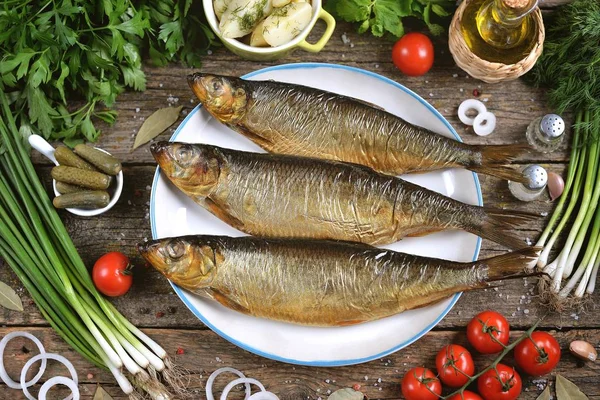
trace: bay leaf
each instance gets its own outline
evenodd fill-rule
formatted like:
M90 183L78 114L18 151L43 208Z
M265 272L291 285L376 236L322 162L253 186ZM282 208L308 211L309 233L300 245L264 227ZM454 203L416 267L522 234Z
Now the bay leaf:
M12 288L6 284L0 281L0 305L8 309L18 311L23 311L23 307L22 302L20 298Z
M99 384L94 395L93 400L113 400L113 399Z
M543 391L537 398L536 400L550 400L551 398L550 386L548 384L545 389Z
M556 391L558 400L588 400L588 397L573 383L559 374L557 374L556 379Z
M328 397L328 400L364 400L364 394L351 388L344 388L346 389L341 389L334 392Z
M157 110L146 119L140 128L136 136L132 150L132 151L153 139L162 133L177 121L183 106L177 107L167 107Z

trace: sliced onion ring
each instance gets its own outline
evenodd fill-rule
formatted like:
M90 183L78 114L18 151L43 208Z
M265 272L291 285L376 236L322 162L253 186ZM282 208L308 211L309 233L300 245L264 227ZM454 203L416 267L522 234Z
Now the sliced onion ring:
M25 382L23 378L20 383L13 381L8 375L4 365L4 352L8 342L16 337L24 337L30 339L38 348L41 356L46 353L42 344L38 338L27 332L20 331L16 331L7 334L0 342L0 377L5 384L10 388L15 389L22 389L25 387L29 387L37 383L44 373L46 368L47 362L45 358L42 358L39 372L28 382Z
M24 395L30 400L36 400L29 392L25 384L25 379L28 371L33 364L41 359L43 364L44 360L51 359L59 362L66 366L72 376L72 380L77 386L78 382L77 374L71 362L64 357L60 355L51 353L45 353L36 355L26 362L21 372L20 381ZM71 400L73 397L73 392L71 395L67 396L64 400Z
M224 367L216 370L210 375L207 381L206 386L206 392L207 400L214 400L214 396L212 392L212 387L215 380L217 376L224 372L229 372L234 374L244 379L246 378L244 374L240 371L233 368L228 367ZM251 388L249 383L245 383L245 400L249 399L251 392Z
M474 120L473 128L475 133L479 136L486 136L493 132L495 128L496 124L496 118L494 114L490 112L485 112L477 115Z
M251 378L238 378L228 384L223 391L221 395L220 400L227 400L227 396L228 396L230 391L236 386L243 383L248 384L254 384L260 388L261 392L256 394L267 393L265 388L262 383L255 379ZM250 400L251 396L244 400ZM276 400L280 400L276 396L275 397ZM266 398L261 400L267 400Z
M475 117L471 118L465 113L469 110L473 110L477 111L478 115L487 112L486 106L482 102L478 100L472 99L467 99L461 103L458 109L458 116L461 122L467 125L473 125L474 123Z
M279 399L276 395L271 392L266 391L262 391L254 394L247 399L250 400L279 400Z
M47 400L47 393L53 386L60 385L64 385L68 387L72 391L72 395L71 395L65 399L72 398L75 400L80 400L80 393L77 384L71 379L61 376L57 376L52 378L51 378L42 385L39 392L38 396L38 400Z

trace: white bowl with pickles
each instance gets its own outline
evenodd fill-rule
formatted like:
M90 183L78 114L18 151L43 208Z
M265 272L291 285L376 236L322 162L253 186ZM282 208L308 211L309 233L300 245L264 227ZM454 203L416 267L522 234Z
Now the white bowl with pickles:
M65 209L73 214L86 217L99 215L111 209L117 202L122 192L123 186L123 175L121 163L105 150L85 145L75 145L75 152L64 146L60 146L55 149L45 139L38 135L31 135L28 140L31 146L51 161L56 165L52 170L53 188L56 197L53 200L53 204L56 208Z
M207 20L211 28L229 50L242 57L253 60L262 61L277 59L283 57L296 48L311 52L319 52L329 40L335 27L335 19L326 11L322 7L322 0L202 0ZM320 39L315 43L310 43L306 40L319 18L325 22L326 28Z

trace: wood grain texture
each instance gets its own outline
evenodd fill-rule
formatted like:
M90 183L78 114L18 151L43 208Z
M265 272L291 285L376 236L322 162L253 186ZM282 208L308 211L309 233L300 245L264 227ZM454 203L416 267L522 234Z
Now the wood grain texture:
M432 332L419 341L419 345L413 345L404 350L378 360L358 366L331 368L312 368L280 363L259 357L240 349L208 330L146 329L148 335L160 341L171 358L188 369L189 388L198 392L194 399L205 399L203 389L209 375L219 367L234 366L248 376L258 379L271 391L277 394L281 400L326 399L329 393L358 383L371 400L400 399L400 382L404 373L414 366L434 366L436 352L451 341L468 347L464 332ZM567 350L569 342L580 339L593 343L600 343L600 332L588 330L570 330L566 332L553 332L563 349L562 360L552 375L558 373L577 384L590 399L600 399L600 386L598 382L600 363L583 363L572 356ZM46 348L60 353L73 362L81 382L82 399L90 399L98 383L116 399L124 399L109 373L92 367L66 345L48 328L31 328L27 329L40 338ZM10 376L16 377L23 363L37 352L30 342L17 337L6 349L5 364ZM524 390L519 399L535 399L551 376L537 378L524 377ZM0 384L0 398L19 400L23 398L18 391L13 391ZM48 364L47 377L67 372L62 367L52 362ZM493 360L493 356L475 356L475 363L478 368L484 368ZM220 392L232 377L223 374L215 383L215 394ZM0 328L0 337L15 329ZM238 390L230 399L238 400L243 398ZM515 330L510 336L514 339L523 333ZM507 357L504 362L511 366L513 358ZM185 354L175 354L180 347ZM31 353L24 354L23 348Z
M181 120L197 103L187 85L185 77L193 70L180 66L157 68L147 66L148 88L145 93L127 92L119 97L116 106L120 116L113 127L103 126L104 133L97 145L116 155L124 162L125 186L121 200L110 212L95 218L80 218L64 212L60 214L89 269L98 257L109 251L123 251L136 265L134 284L128 295L112 300L125 316L162 344L177 362L190 370L192 388L200 390L194 398L204 399L201 390L209 373L221 366L233 366L260 380L283 400L327 398L328 392L360 382L371 399L401 399L399 383L402 375L408 368L418 365L433 366L435 353L444 345L452 342L465 343L464 326L478 312L490 308L505 314L514 329L525 329L545 314L542 329L558 329L557 336L565 355L557 370L579 385L590 399L600 399L600 364L581 364L567 353L568 343L574 339L585 339L598 346L600 342L600 311L593 305L599 303L600 293L594 295L586 311L571 311L561 314L547 312L536 297L534 277L501 282L498 287L464 294L457 304L432 332L405 349L382 359L358 366L325 369L292 366L261 358L238 348L222 339L208 329L188 311L162 276L144 264L135 249L135 244L151 237L149 218L149 197L155 166L147 144L131 153L134 136L146 117L157 109L170 105L186 105ZM357 34L355 25L339 22L333 37L321 53L315 54L298 51L278 62L260 63L242 60L220 47L205 57L202 70L238 76L265 67L281 63L320 62L354 66L381 74L406 86L431 103L454 127L465 142L475 144L506 144L524 142L525 128L532 119L550 111L542 89L533 88L521 80L494 85L486 84L469 77L455 66L444 39L436 39L436 66L424 77L410 78L401 75L391 63L390 53L393 42ZM74 362L79 373L83 398L91 399L98 382L116 399L124 399L111 376L90 366L53 333L9 268L0 261L0 279L15 288L22 298L25 311L20 313L0 308L0 338L13 329L26 329L41 338L48 351L62 354ZM485 206L531 211L542 214L551 213L553 205L546 196L532 203L519 202L509 194L506 182L487 176L480 176ZM497 130L488 137L479 137L459 122L456 114L459 103L473 96L474 88L481 93L479 97L498 118ZM526 154L515 163L516 168L534 161L557 173L564 173L568 157L568 137L559 151L547 155L535 153ZM5 361L13 378L30 354L23 354L22 346L32 350L32 345L16 340L7 349ZM549 217L545 215L517 232L526 241L534 243ZM545 377L539 381L528 378L521 399L535 399L547 381ZM49 164L38 155L32 154L39 173L50 193ZM501 254L507 250L484 239L480 258ZM0 385L0 399L22 399L20 393ZM569 0L542 0L539 4L545 9L551 9ZM157 139L169 139L177 124ZM62 371L50 364L48 377ZM324 29L318 25L311 37L316 39ZM222 389L227 379L218 379L217 387ZM175 355L178 347L184 348L184 355ZM348 35L349 43L341 42L342 34ZM486 361L480 357L475 361L481 366ZM232 398L241 399L239 390Z

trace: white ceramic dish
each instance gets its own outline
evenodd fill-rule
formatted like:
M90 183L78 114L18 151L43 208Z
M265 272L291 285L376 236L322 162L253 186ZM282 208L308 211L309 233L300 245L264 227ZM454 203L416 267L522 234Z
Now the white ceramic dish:
M237 313L209 300L191 294L173 285L175 291L194 314L219 335L248 351L273 359L290 363L315 366L335 366L355 364L377 359L402 348L417 340L437 324L450 310L460 296L459 294L433 305L376 321L348 327L324 328L307 327L261 319ZM316 87L366 100L408 120L444 135L461 140L448 122L431 106L416 94L395 82L374 73L346 66L302 63L282 65L263 69L246 75L247 79L284 81ZM239 236L245 235L218 219L188 198L170 183L157 170L151 193L150 214L153 239L192 234L205 234ZM399 251L466 262L476 260L480 249L480 239L472 234L457 231L436 233L425 237L408 238L384 247ZM248 151L264 152L259 147L215 120L204 109L197 107L183 121L170 140L188 142L199 142ZM406 179L467 203L483 205L477 175L468 171L455 169L431 173L410 175Z
M123 187L123 173L121 170L115 178L115 182L111 184L108 190L110 196L110 200L107 206L102 208L94 209L66 208L67 211L76 215L88 217L100 215L109 210L116 204L120 197ZM54 155L55 149L42 137L38 135L31 135L28 139L31 146L56 165L60 165L59 164ZM53 178L53 188L55 196L61 196L56 187L56 182ZM97 149L110 155L111 154L102 149L96 148Z

